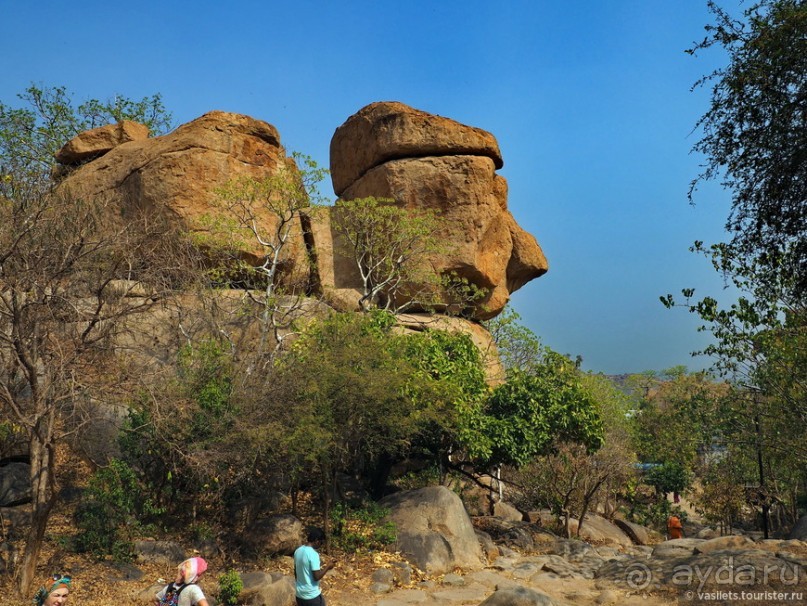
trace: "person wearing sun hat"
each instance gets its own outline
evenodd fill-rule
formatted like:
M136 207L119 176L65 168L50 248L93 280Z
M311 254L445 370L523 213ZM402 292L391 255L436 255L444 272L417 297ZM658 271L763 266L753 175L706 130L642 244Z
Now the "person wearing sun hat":
M194 557L186 560L178 566L176 580L170 583L155 595L155 606L167 603L166 598L174 594L178 594L178 606L210 606L201 588L197 583L199 579L207 569L207 563L202 557Z
M56 574L47 578L44 583L40 586L35 595L33 601L36 606L65 606L70 589L71 579L70 575Z

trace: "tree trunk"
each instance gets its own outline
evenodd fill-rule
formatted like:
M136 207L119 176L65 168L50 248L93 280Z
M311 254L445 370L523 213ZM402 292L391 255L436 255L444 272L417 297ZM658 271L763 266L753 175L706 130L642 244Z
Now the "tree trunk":
M578 523L577 535L579 538L584 522L584 521L590 507L591 502L602 484L602 480L594 484L594 486L584 494L583 501L579 518Z
M27 596L36 575L36 569L50 514L55 502L53 445L44 442L35 431L30 443L32 500L31 525L21 564L18 588L21 596Z

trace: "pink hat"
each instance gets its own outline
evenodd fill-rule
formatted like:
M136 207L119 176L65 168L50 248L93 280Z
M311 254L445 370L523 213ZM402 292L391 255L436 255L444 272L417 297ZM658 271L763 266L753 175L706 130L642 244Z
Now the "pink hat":
M200 557L193 557L180 564L179 569L183 572L184 582L189 584L197 581L202 574L206 571L208 566L206 561Z

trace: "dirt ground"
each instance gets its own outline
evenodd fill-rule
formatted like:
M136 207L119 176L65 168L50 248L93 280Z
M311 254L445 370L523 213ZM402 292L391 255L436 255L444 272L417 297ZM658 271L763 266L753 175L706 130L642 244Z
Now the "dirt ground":
M54 572L71 573L73 580L68 606L100 606L149 604L152 586L167 582L175 573L175 566L138 563L130 567L143 573L142 579L126 580L122 577L129 568L118 566L110 562L98 562L86 556L63 550L59 546L59 538L70 531L68 519L55 516L51 526L52 530L42 555L39 570L43 579ZM395 554L376 552L348 556L323 554L323 562L329 562L336 558L337 567L329 572L322 585L329 606L372 606L386 596L377 596L370 590L372 572L400 558ZM539 585L529 585L550 595L560 605L601 606L605 604L618 604L628 606L670 605L677 603L664 596L630 595L618 590L611 591L611 599L603 600L604 589L594 581L582 580L557 579L544 581ZM292 574L291 558L279 557L249 566L232 565L220 558L209 558L209 568L201 583L206 594L215 600L218 591L217 577L232 567L242 573L254 570ZM5 575L0 577L0 606L31 606L31 595L21 598L16 595L13 579ZM439 583L442 577L425 578L421 576L413 580L412 589L418 581L429 580ZM476 600L467 604L475 606L482 600ZM458 602L453 606L464 606Z

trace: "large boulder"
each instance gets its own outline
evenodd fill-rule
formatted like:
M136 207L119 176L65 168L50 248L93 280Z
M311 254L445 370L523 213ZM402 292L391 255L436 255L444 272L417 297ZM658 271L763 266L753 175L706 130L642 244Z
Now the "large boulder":
M498 144L493 135L481 129L467 126L450 119L420 111L398 102L376 102L365 107L355 114L336 130L330 145L330 167L335 193L340 197L348 187L371 169L390 160L423 156L474 155L492 158L496 168L501 168L503 163Z
M134 209L145 209L163 212L186 229L200 234L207 231L210 217L221 216L223 212L219 191L230 181L243 177L263 179L285 170L295 171L293 163L286 155L275 127L263 121L235 113L212 111L160 137L132 140L116 145L98 157L73 170L60 184L60 191L73 196L105 200L125 216ZM300 219L292 222L292 234L283 252L283 262L286 275L296 268L307 273L308 265ZM251 234L245 232L240 252L249 262L257 262L265 252ZM279 219L272 213L262 209L257 215L258 223L265 233L274 229ZM76 139L88 138L93 131L81 135Z
M602 517L597 515L589 514L585 518L579 533L580 538L590 542L595 543L614 545L625 547L631 546L634 542L620 528L613 523ZM570 519L570 530L573 535L577 535L578 523L577 519Z
M502 165L498 146L490 133L416 110L400 103L376 103L362 109L337 130L331 144L331 166L335 192L346 200L371 196L392 199L402 208L434 210L439 214L438 238L446 244L447 250L423 262L439 275L455 274L487 292L486 297L476 304L474 318L485 319L497 315L508 301L511 293L548 270L547 262L535 238L521 229L507 209L507 183L495 170ZM319 267L323 288L360 288L355 276ZM336 257L319 259L317 263L337 265L341 244L330 226L330 217L319 217L325 224L313 234L329 241ZM329 273L334 275L333 282L329 282Z
M12 462L8 464L0 467L0 507L7 507L29 502L31 498L31 479L30 464L19 462Z
M254 553L270 555L292 555L297 547L303 543L304 529L302 522L294 516L289 514L278 514L259 520L248 527L244 534L243 540L246 546Z
M789 539L795 539L803 541L807 541L807 515L803 515L797 522L791 530L787 537Z
M430 574L443 574L456 568L481 569L483 553L470 519L459 497L446 487L438 486L392 494L382 500L381 505L390 510L388 517L397 526L397 549L418 568Z
M644 526L622 519L616 518L612 522L621 530L637 545L650 545L653 541L653 532Z
M439 212L440 222L437 236L447 251L424 261L423 269L440 276L457 275L488 293L470 311L474 319L488 319L502 310L512 292L547 270L546 260L534 237L522 230L507 209L507 183L495 171L503 164L497 142L490 133L395 103L378 103L364 108L337 130L331 145L334 187L345 199L369 196L394 198L400 206L413 209L427 208ZM290 180L298 177L293 161L285 155L277 130L269 123L239 114L212 111L160 137L148 138L146 127L128 121L79 134L58 153L61 192L71 196L104 200L113 210L110 216L127 220L136 209L158 210L191 232L202 236L225 214L220 193L224 185L241 177L261 179L288 171ZM346 254L346 244L333 230L331 206L295 216L280 259L280 279L319 294L340 311L356 309L362 284L354 263ZM240 236L239 256L255 265L268 252L246 228ZM258 210L255 225L265 234L273 232L279 221L272 211ZM413 293L424 285L410 284Z

